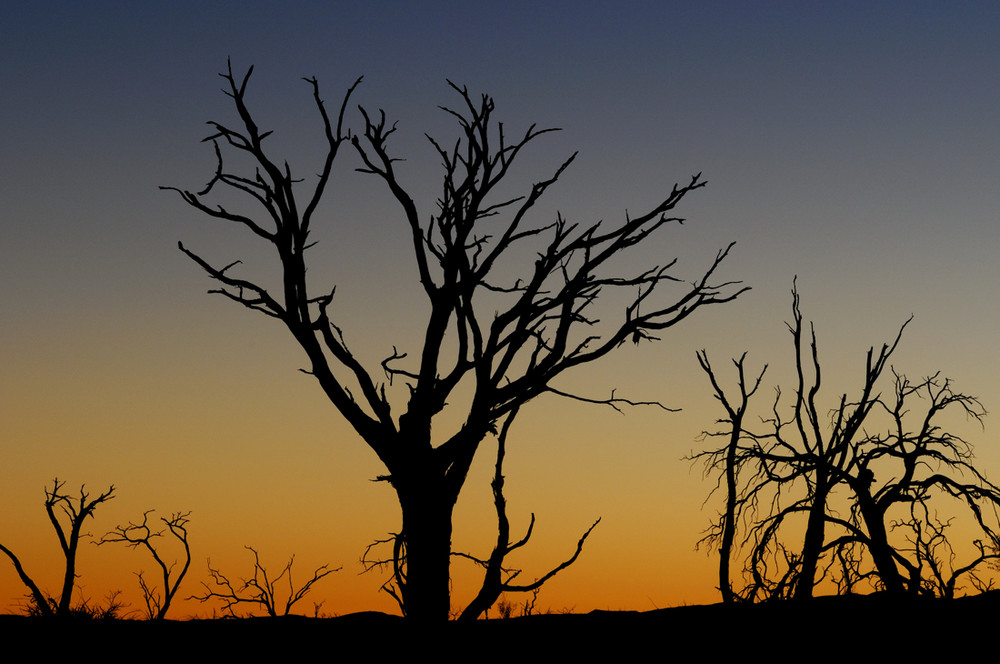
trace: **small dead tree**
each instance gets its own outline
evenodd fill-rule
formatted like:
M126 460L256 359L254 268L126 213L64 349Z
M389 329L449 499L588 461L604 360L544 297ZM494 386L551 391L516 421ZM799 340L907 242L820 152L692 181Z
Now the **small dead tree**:
M149 584L141 571L137 573L138 581L142 591L148 619L160 620L164 618L190 566L191 558L187 527L190 513L174 513L169 517L160 517L163 527L154 532L149 524L149 516L154 510L149 510L144 513L142 523L129 522L126 526L118 526L104 536L97 544L122 543L131 548L143 548L149 551L160 570L163 590ZM182 545L184 562L178 573L171 578L177 564L176 560L168 565L162 558L153 541L156 537L163 537L167 532Z
M327 564L317 568L310 579L297 588L292 577L294 554L278 575L272 579L260 561L258 553L253 547L245 546L252 554L254 558L253 576L240 579L235 583L208 561L208 569L212 584L202 583L205 592L200 595L194 595L190 597L203 603L215 599L221 601L225 612L232 617L237 617L236 608L240 605L262 608L271 617L286 616L290 614L292 607L310 592L315 584L327 576L343 568L330 569ZM287 596L282 604L280 597L283 593L278 584L284 578L287 585Z
M0 550L10 558L22 582L29 589L31 601L41 616L50 617L54 616L65 617L71 615L71 599L77 576L76 571L77 556L80 539L89 535L81 532L86 519L93 516L97 506L114 498L114 485L93 499L82 484L78 497L74 497L62 492L64 483L55 478L51 489L46 489L45 508L49 519L58 537L65 561L62 588L58 600L45 595L24 569L21 562L12 550L0 543ZM68 523L63 523L61 517Z
M730 401L711 367L707 352L703 349L697 355L699 363L709 378L717 399L726 411L727 417L716 422L727 426L724 431L702 434L706 437L715 436L728 438L724 447L698 453L688 457L693 461L703 461L707 475L718 472L721 476L713 492L725 483L725 507L716 524L710 527L707 533L700 542L710 546L718 544L720 558L718 580L723 602L733 602L736 598L732 585L730 567L737 526L744 507L755 498L755 492L741 493L740 472L747 466L745 462L752 457L740 446L745 436L744 420L751 397L755 394L767 369L765 365L752 384L748 383L744 366L746 353L733 361L737 371L738 401Z
M673 212L685 197L705 184L699 174L667 191L652 205L613 224L571 222L558 212L552 222L532 221L537 202L554 186L575 158L573 154L518 196L502 192L509 173L527 146L554 129L531 127L514 137L495 119L493 98L450 84L458 99L458 109L444 108L458 122L458 140L432 141L443 169L441 194L433 210L421 212L401 176L389 142L398 128L381 113L361 112L364 128L354 136L345 126L348 102L360 79L347 89L335 118L328 115L315 78L308 79L327 149L315 181L296 179L288 162L269 154L263 141L272 133L259 127L247 103L247 86L252 69L238 79L230 66L222 76L238 117L235 124L209 123L218 167L201 192L167 186L199 213L244 229L272 248L282 277L275 286L236 274L240 261L213 261L181 245L180 249L219 285L211 291L281 323L308 356L308 370L329 400L385 465L385 479L396 493L402 514L399 546L406 550L406 575L395 577L407 617L420 622L446 621L450 614L450 571L453 510L480 444L506 415L543 393L556 391L556 383L575 368L605 358L627 341L651 340L705 306L729 302L747 289L738 282L717 280L715 274L732 246L721 249L691 281L675 276L676 258L626 274L618 271L631 250L665 227L682 222ZM347 143L360 161L359 171L379 180L400 209L401 230L411 241L418 281L426 299L426 322L412 330L413 351L393 350L379 365L366 367L350 349L333 304L335 289L308 283L306 251L315 245L309 236L340 150ZM604 316L601 326L593 309L615 292L622 295L616 315ZM219 189L244 201L257 212L244 212L215 203ZM432 425L451 403L462 426L453 429ZM393 378L407 384L406 392L387 389ZM245 172L231 168L243 158L251 163Z

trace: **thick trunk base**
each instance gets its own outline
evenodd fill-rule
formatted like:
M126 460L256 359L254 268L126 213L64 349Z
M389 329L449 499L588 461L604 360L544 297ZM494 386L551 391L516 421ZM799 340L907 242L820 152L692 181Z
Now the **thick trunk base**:
M450 617L450 570L452 515L453 501L411 495L405 500L401 497L400 501L403 509L403 533L406 544L406 576L403 597L407 620L417 623L430 624L447 622Z

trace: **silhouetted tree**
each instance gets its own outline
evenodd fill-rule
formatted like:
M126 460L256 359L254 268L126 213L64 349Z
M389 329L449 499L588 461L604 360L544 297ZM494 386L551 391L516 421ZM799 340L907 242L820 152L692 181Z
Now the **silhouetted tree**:
M219 570L212 567L209 560L208 567L213 586L203 582L205 592L201 595L195 595L190 598L203 602L218 598L223 604L223 611L236 618L235 607L242 604L247 604L263 608L270 617L286 616L290 614L292 607L311 591L313 585L330 574L338 571L342 568L330 569L328 565L324 565L314 570L312 578L296 589L292 577L293 555L276 578L270 579L267 571L260 562L258 552L250 546L245 546L254 556L254 568L252 577L241 579L235 584ZM279 612L281 591L276 586L283 577L286 581L288 587L287 596Z
M274 247L283 277L278 292L233 273L239 261L221 266L180 245L183 251L221 285L213 291L283 323L308 356L309 370L330 400L384 464L403 513L397 551L405 547L405 574L395 575L408 617L420 621L444 621L450 613L449 568L453 509L480 444L506 415L540 394L554 391L552 383L570 369L600 359L628 340L651 339L705 305L728 302L745 290L738 282L711 282L729 247L718 252L702 275L686 286L671 272L677 260L624 276L610 269L610 264L664 226L682 220L669 214L688 193L705 185L699 174L646 211L612 226L572 224L561 215L548 225L529 224L531 209L575 159L575 153L523 195L502 199L496 190L527 145L553 129L530 128L511 142L502 124L493 120L494 101L452 84L462 107L445 110L459 122L460 136L450 149L430 138L443 164L443 188L434 213L421 213L397 173L387 141L396 130L381 111L374 115L361 108L365 130L356 136L344 129L346 107L360 79L347 90L335 120L326 111L316 79L308 79L325 134L327 153L314 185L294 179L289 165L268 155L262 143L271 132L259 129L246 103L246 86L253 68L239 81L230 68L222 76L240 119L237 127L211 121L218 166L208 185L199 193L175 188L189 205L208 216L242 226ZM349 140L363 164L358 170L380 179L400 208L412 244L419 282L427 299L428 315L414 366L403 364L409 354L395 350L375 369L408 384L406 403L391 403L388 391L351 351L331 309L335 290L319 293L307 287L305 255L314 218L341 147ZM608 289L628 291L619 319L601 333L590 310L599 297ZM208 203L206 196L221 186L260 206L260 219ZM431 422L449 404L461 403L460 429L431 437ZM246 175L226 170L223 144L254 164ZM535 242L533 263L516 270L511 249ZM672 284L676 289L660 302L653 295Z
M129 523L124 526L118 526L104 536L98 544L115 543L122 543L131 548L142 547L149 551L160 570L162 578L162 592L147 583L140 570L137 575L149 619L163 619L190 565L191 555L188 539L187 523L190 512L173 514L169 517L160 517L164 527L154 533L148 523L150 510L145 512L141 523ZM171 575L176 566L177 560L169 565L162 559L153 542L154 538L163 536L168 531L184 548L184 564L172 580Z
M935 375L915 383L895 371L891 396L884 396L879 386L891 356L899 344L906 322L892 342L868 350L861 390L854 398L843 394L833 410L822 410L818 403L822 377L815 332L810 325L807 347L797 291L793 288L793 323L788 325L793 337L797 381L789 419L781 416L782 396L779 389L770 417L764 418L767 432L751 432L742 424L748 395L742 376L742 357L739 361L742 408L729 407L730 446L700 455L726 472L727 479L741 475L746 479L737 490L737 511L750 505L759 518L748 529L750 586L741 593L746 598L811 597L815 586L829 571L842 591L849 591L866 578L888 593L918 592L927 584L921 569L940 570L935 551L921 537L929 531L935 543L943 533L930 519L912 517L913 509L926 513L931 500L943 495L958 499L973 516L983 537L975 544L980 553L969 569L955 568L959 576L990 560L998 542L996 509L1000 502L1000 491L973 466L970 443L938 424L943 413L955 411L979 423L984 413L977 399L954 391L950 382ZM917 537L909 546L891 538L893 507L905 507L912 515L905 524ZM780 535L787 521L801 516L806 519L801 547L790 547ZM845 488L849 509L846 518L830 504L837 488ZM728 404L706 360L703 364L719 399ZM820 568L820 559L828 555L827 568ZM937 581L937 587L946 589L949 581ZM866 569L865 555L873 567Z
M65 483L54 478L52 490L46 489L45 508L49 519L58 537L65 562L62 587L58 600L46 596L26 572L17 556L8 548L0 543L0 550L10 558L20 579L29 590L32 602L40 615L48 617L56 616L65 617L70 615L72 595L76 580L76 560L80 538L88 535L81 532L84 523L88 517L92 517L97 506L113 498L115 487L111 485L108 490L91 499L84 486L81 486L79 497L75 498L61 491ZM60 513L66 522L65 525L60 519Z
M719 548L719 588L724 602L733 602L736 598L733 590L730 571L730 565L737 527L744 505L756 495L752 492L742 495L739 479L740 471L747 466L748 453L739 446L744 434L744 420L750 400L759 387L767 366L763 368L751 386L747 382L744 366L746 353L733 362L737 370L738 401L730 401L712 369L706 350L701 350L697 355L699 363L710 379L717 399L726 411L728 418L718 420L719 424L727 425L726 430L704 436L721 436L728 439L725 446L714 450L701 452L692 456L691 460L699 460L705 463L707 474L720 471L720 483L725 485L725 507L717 522L701 541L709 546L717 544Z
M815 332L811 325L807 342L797 292L793 287L793 322L788 325L793 341L797 382L793 396L792 417L784 420L780 412L781 390L777 395L771 417L766 420L772 429L766 435L749 432L742 424L751 392L746 391L739 359L741 404L738 410L729 405L730 441L723 464L719 451L700 454L725 470L728 490L732 491L730 481L742 471L748 476L747 485L731 495L743 494L733 505L740 508L752 500L755 507L763 492L772 491L771 512L753 525L749 535L753 542L749 565L753 583L743 594L748 598L810 597L818 580L819 561L827 546L827 526L830 520L828 504L833 489L844 479L854 451L863 437L862 425L877 402L875 386L899 340L883 346L877 355L869 349L862 393L854 400L843 395L831 418L817 405L817 398L822 382ZM789 550L777 535L788 518L801 515L807 518L801 548ZM718 398L728 404L710 367L703 362ZM782 498L790 494L796 497L789 503ZM793 489L794 485L803 487L797 495Z
M902 328L892 344L884 344L876 356L873 347L868 350L863 386L860 395L851 401L844 393L831 419L818 407L816 398L821 386L821 372L814 328L810 324L808 358L803 343L803 326L798 293L793 288L793 322L789 327L793 337L797 382L794 398L793 416L790 421L781 421L775 404L773 441L758 457L767 468L765 472L769 480L787 482L802 480L808 487L804 498L783 510L784 514L806 511L807 521L794 592L796 598L811 597L816 580L817 566L826 542L825 536L828 519L828 501L832 490L842 480L855 450L865 436L862 426L878 399L875 387L900 339ZM893 591L902 590L891 575L888 581ZM827 420L832 425L824 432Z

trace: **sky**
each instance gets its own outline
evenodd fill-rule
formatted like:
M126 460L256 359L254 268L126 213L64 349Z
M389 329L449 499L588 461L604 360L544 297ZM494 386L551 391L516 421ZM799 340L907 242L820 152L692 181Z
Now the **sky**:
M361 574L359 559L367 544L399 529L398 507L375 457L303 372L305 357L280 325L215 295L205 274L177 250L177 241L223 263L243 258L247 275L273 276L273 258L240 229L201 217L162 185L199 190L215 171L206 122L236 120L218 72L254 68L246 96L276 155L303 176L319 170L323 131L305 77L315 76L330 108L364 75L353 101L399 122L392 146L402 177L427 216L440 188L440 164L424 133L450 144L457 136L455 122L437 107L459 101L447 80L492 95L507 131L560 127L534 142L510 180L512 192L550 174L574 150L580 155L539 207L539 225L561 213L582 223L612 222L656 204L674 185L700 172L708 182L677 208L686 223L659 231L622 266L636 269L678 258L675 275L694 280L730 241L736 245L718 275L752 287L734 302L700 311L656 342L624 346L612 356L562 378L557 386L596 398L616 394L682 409L615 411L545 395L527 405L511 432L506 465L508 504L515 532L537 515L531 547L514 562L532 579L571 554L582 531L602 517L578 562L544 587L538 605L555 610L648 609L716 601L713 557L694 547L719 505L705 500L713 484L683 458L705 446L698 438L721 414L694 354L704 347L719 367L746 350L750 368L768 363L767 394L793 370L788 331L794 277L805 317L816 322L827 400L857 388L867 348L890 339L913 314L892 364L912 376L942 372L990 408L1000 403L995 335L998 328L1000 111L1000 7L993 3L741 2L300 2L9 2L0 7L0 272L0 503L0 541L15 551L44 588L57 589L60 553L43 509L44 489L57 476L71 490L117 488L87 527L96 537L149 511L189 512L193 565L180 594L196 593L210 563L236 577L250 572L249 544L276 570L294 553L297 579L324 563L344 569L322 581L301 611L395 610L377 574ZM403 219L387 194L344 153L319 213L310 274L317 291L335 285L346 340L370 367L399 348L416 349L424 312ZM487 556L495 528L489 485L492 446L484 446L456 509L454 549ZM86 545L79 563L81 594L96 600L116 588L138 604L135 571L153 568L141 551ZM1000 478L997 424L971 429L983 472ZM16 610L25 593L7 560L0 560L0 610ZM476 591L475 571L455 562L452 589L456 607ZM208 615L212 609L185 600L173 616ZM347 124L357 129L361 115L351 107Z

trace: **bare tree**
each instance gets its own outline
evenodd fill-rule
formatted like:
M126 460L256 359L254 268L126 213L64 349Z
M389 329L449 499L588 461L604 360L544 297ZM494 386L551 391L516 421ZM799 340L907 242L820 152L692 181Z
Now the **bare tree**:
M61 491L65 483L55 478L52 489L46 489L45 508L49 519L58 537L65 561L62 588L58 600L46 596L26 572L17 556L8 548L0 543L0 550L10 558L21 580L29 590L31 599L40 615L47 617L57 616L61 617L70 616L72 595L76 580L76 560L80 538L88 536L81 530L87 517L92 517L97 506L113 498L114 486L92 499L82 485L77 499ZM60 519L60 515L65 519L65 525Z
M790 595L799 598L810 597L820 577L819 561L827 546L827 526L831 519L828 502L835 487L842 482L863 434L862 425L878 401L875 386L900 338L883 346L879 352L869 349L861 395L851 400L844 394L830 418L816 402L823 381L815 333L811 325L806 339L797 290L793 287L793 321L788 327L793 339L797 383L794 391L791 417L785 420L780 411L782 396L778 389L771 416L764 421L772 428L768 434L753 434L742 425L750 392L741 384L741 408L730 415L731 439L725 451L730 464L721 464L728 476L737 474L748 462L756 467L747 473L749 484L740 490L747 500L757 501L762 493L771 492L770 513L753 525L750 534L754 550L750 557L750 570L754 580L746 595L772 598ZM801 549L789 549L779 539L779 531L789 518L799 516L807 518ZM771 573L781 570L778 580L769 579L762 573L769 561L774 568ZM709 366L706 370L719 399L721 390ZM794 486L804 487L800 493L795 493ZM786 496L795 496L789 504Z
M208 568L213 584L203 583L204 593L190 598L203 602L218 598L223 604L223 608L231 617L236 617L235 607L242 604L263 608L270 617L286 616L290 614L292 607L308 594L316 583L330 574L339 571L340 567L331 570L327 564L317 568L310 579L296 589L292 577L293 555L278 575L272 579L260 561L258 553L253 547L245 546L254 556L253 576L241 579L235 584L209 561ZM288 589L283 608L279 598L281 594L278 584L284 577Z
M726 424L726 430L704 436L721 436L729 439L724 447L692 455L691 460L704 461L706 473L721 472L720 485L724 480L725 490L725 507L717 523L711 527L702 542L711 546L717 543L720 555L719 570L719 587L724 603L733 602L736 598L732 585L730 566L737 526L744 505L754 498L755 493L741 494L739 475L749 457L740 444L744 437L744 420L751 397L755 394L767 369L766 364L751 385L747 381L744 366L746 353L733 361L737 371L738 401L730 401L712 369L706 350L701 350L697 355L700 365L708 376L715 392L715 396L727 413L727 418L718 420L718 424Z
M893 509L921 510L926 514L931 501L942 495L957 499L968 509L983 536L976 545L979 554L970 568L956 567L959 576L992 559L992 548L997 545L999 490L972 465L971 444L938 424L943 414L954 411L980 423L985 412L976 398L954 391L950 382L935 375L914 383L895 371L891 395L883 396L882 380L890 358L900 342L907 320L892 342L868 349L861 390L855 397L841 396L835 408L824 411L819 405L821 368L814 329L810 328L807 346L797 292L793 289L793 323L789 325L793 338L797 379L790 417L783 417L780 389L766 423L770 428L767 433L752 433L742 424L748 392L743 385L741 360L736 362L740 372L742 409L727 407L731 437L726 464L721 462L722 450L700 454L715 465L745 478L737 490L737 509L764 504L756 522L749 526L745 541L751 549L748 566L753 581L742 595L749 598L809 597L820 580L829 574L841 590L850 592L865 580L890 593L920 592L926 581L921 570L929 569L938 577L937 586L946 595L949 581L940 575L941 531L930 519L912 517L904 523L916 535L909 545L891 537ZM805 518L802 546L791 546L780 537L787 522ZM831 504L836 489L846 489L846 517ZM710 368L703 363L719 399L725 400ZM929 531L931 540L920 539Z
M361 109L364 131L354 136L344 128L347 104L360 79L346 91L336 119L327 114L316 79L308 79L328 147L317 181L312 186L294 178L288 164L267 154L262 143L271 132L259 129L247 104L246 92L251 70L238 80L230 68L222 75L239 117L236 127L211 121L218 166L208 185L198 193L173 187L191 207L217 220L238 224L274 247L283 278L277 289L234 273L239 262L218 263L180 246L220 286L212 291L283 323L308 357L309 369L329 399L383 463L402 510L401 544L405 544L406 573L399 591L408 616L419 621L446 621L450 612L449 568L453 509L480 444L504 417L540 394L555 391L554 381L571 369L598 360L630 340L637 343L681 322L700 307L732 300L747 289L736 282L714 282L714 274L731 247L720 250L703 273L687 285L673 274L677 259L626 276L613 272L609 265L667 225L683 221L671 213L687 194L705 185L699 174L672 189L658 204L613 226L571 223L560 214L548 225L529 222L535 204L569 167L575 154L521 196L502 197L496 192L525 147L551 130L532 126L511 141L502 124L494 120L494 101L451 83L461 107L443 109L456 119L461 133L450 149L431 138L443 166L443 188L434 213L421 213L398 174L388 141L397 128L381 111L374 114ZM399 206L429 311L413 365L405 363L410 354L394 349L373 372L350 351L333 311L334 288L319 293L307 286L305 254L314 217L331 175L333 164L346 140L352 144L362 164L359 170L380 179ZM599 329L592 306L610 290L626 292L618 319ZM259 219L209 202L208 196L221 187L259 207ZM431 423L451 403L463 403L458 431L432 430ZM223 147L249 159L255 167L243 175L226 169ZM406 396L397 404L377 372L407 384ZM512 249L533 246L538 258L517 270ZM458 389L472 398L454 399ZM520 277L505 280L513 267Z
M142 523L129 522L126 526L118 526L104 536L98 544L115 543L122 543L131 548L144 548L149 551L160 570L162 582L162 591L147 583L140 570L137 575L149 619L164 619L179 586L190 567L191 557L187 528L189 513L174 513L169 517L160 517L164 527L154 533L147 520L153 510L149 510L144 513ZM163 536L168 532L183 546L184 562L179 572L171 578L178 561L166 564L153 542L154 538Z
M863 425L864 430L840 451L833 469L834 484L849 488L850 514L845 519L828 510L825 521L841 531L835 538L823 542L819 553L838 552L860 545L872 564L866 571L857 557L852 558L854 580L847 588L864 579L875 579L875 586L891 594L926 593L953 596L957 579L993 558L998 541L1000 489L987 480L972 464L971 444L941 427L938 422L945 412L956 411L981 424L984 411L976 398L953 391L950 381L934 375L915 384L896 372L891 398L872 393ZM972 542L979 554L967 565L955 566L953 554L943 561L944 551L953 552L945 533L947 526L930 517L930 505L939 503L943 496L959 501L972 516L982 537ZM912 533L908 544L889 537L894 526ZM889 521L896 507L908 510L909 520ZM834 413L834 422L838 421L844 402ZM791 456L789 463L804 462ZM945 567L953 571L945 576Z
M850 463L860 436L864 436L862 426L878 399L875 387L900 339L905 323L891 344L884 344L876 356L873 347L868 350L862 390L859 396L850 401L845 393L833 413L829 430L825 432L823 424L827 419L817 405L816 399L821 386L821 372L814 328L810 325L809 354L812 372L811 382L804 356L802 317L799 308L798 292L793 289L793 324L788 327L793 334L798 382L795 394L794 416L791 421L781 422L775 406L774 443L762 458L770 467L771 476L784 475L786 479L802 477L807 484L807 523L795 593L798 598L811 597L816 580L817 566L825 544L825 532L828 519L828 500L835 485L841 481L845 466ZM902 589L894 584L893 591Z

